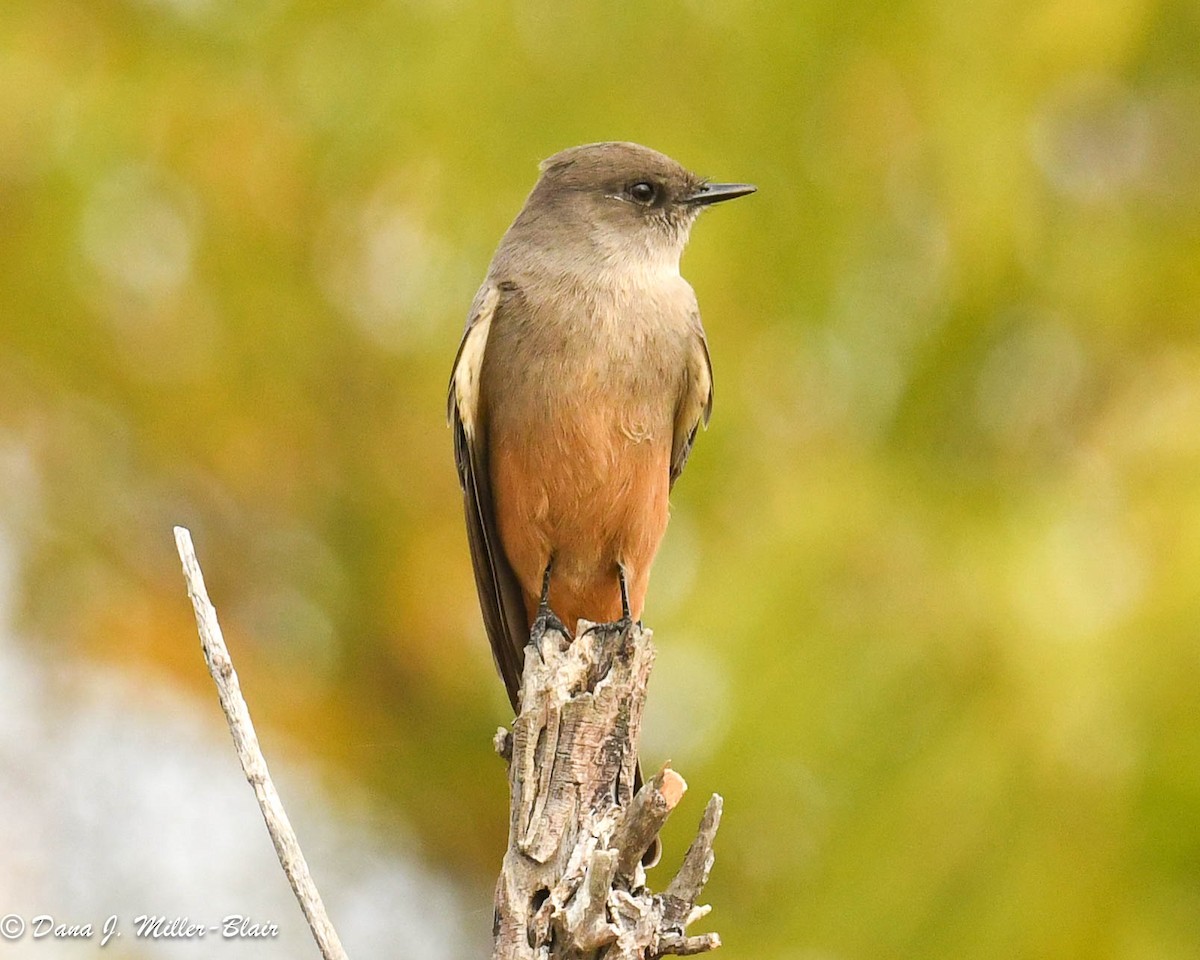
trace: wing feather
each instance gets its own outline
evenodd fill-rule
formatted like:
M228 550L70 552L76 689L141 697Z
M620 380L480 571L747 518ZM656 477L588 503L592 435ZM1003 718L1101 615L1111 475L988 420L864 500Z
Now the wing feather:
M685 372L684 385L676 411L670 471L670 481L672 486L684 469L699 428L708 424L713 404L713 382L711 361L704 333L697 316L695 327L695 336Z
M501 546L490 485L487 457L486 418L480 395L482 366L491 327L500 305L499 287L488 281L476 295L455 360L448 392L448 416L454 430L456 467L463 492L469 545L482 615L497 668L503 680L512 706L516 710L527 634L525 608L521 589Z

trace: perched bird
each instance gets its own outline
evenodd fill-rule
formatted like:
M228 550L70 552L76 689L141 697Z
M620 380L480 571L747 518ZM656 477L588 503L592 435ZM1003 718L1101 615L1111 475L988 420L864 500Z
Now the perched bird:
M599 622L641 617L652 563L668 521L668 493L683 468L700 424L706 423L713 403L711 365L694 292L678 271L681 255L697 215L709 205L754 192L750 185L708 182L657 151L629 142L604 142L566 149L543 162L536 185L501 241L470 311L451 377L448 405L477 588L492 652L516 710L525 648L536 622L574 629L580 617Z

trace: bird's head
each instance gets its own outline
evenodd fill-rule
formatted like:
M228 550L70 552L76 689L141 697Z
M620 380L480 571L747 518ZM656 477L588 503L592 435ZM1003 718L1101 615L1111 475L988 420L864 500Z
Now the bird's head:
M691 227L699 213L709 205L755 192L755 186L738 183L716 183L700 178L666 155L637 144L626 142L603 142L568 148L542 162L540 178L516 223L541 236L546 246L556 246L576 257L593 255L618 266L627 261L677 264Z

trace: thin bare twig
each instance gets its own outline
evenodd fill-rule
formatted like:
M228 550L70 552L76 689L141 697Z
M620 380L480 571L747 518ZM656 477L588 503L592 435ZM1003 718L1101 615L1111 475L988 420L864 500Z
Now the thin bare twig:
M176 525L174 532L189 595L192 601L203 651L245 775L253 789L280 862L308 923L324 960L349 960L329 918L287 815L269 773L213 606L209 599L189 530Z

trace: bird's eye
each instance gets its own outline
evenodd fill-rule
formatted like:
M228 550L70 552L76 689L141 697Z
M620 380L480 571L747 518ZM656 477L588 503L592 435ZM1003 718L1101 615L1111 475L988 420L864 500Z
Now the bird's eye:
M658 191L655 185L646 181L640 181L631 185L628 189L629 196L636 202L643 204L650 204L657 198Z

